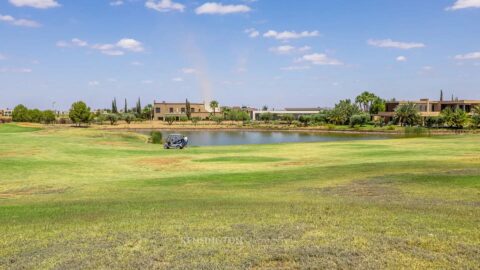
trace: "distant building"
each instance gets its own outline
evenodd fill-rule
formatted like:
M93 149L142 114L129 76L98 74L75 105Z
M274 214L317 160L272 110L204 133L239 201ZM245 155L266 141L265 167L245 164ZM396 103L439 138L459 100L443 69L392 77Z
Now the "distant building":
M480 105L480 100L466 100L444 101L432 101L428 99L421 99L418 101L394 101L386 102L386 112L380 112L375 116L383 118L387 122L392 121L395 115L395 109L401 104L405 104L409 102L416 104L420 114L423 118L428 117L439 116L441 112L447 108L450 108L454 110L458 108L463 110L468 113L471 113L472 108Z
M9 117L11 117L13 113L13 110L6 108L8 109L0 109L0 116Z
M176 120L180 120L180 117L187 116L186 102L178 103L164 102L166 101L160 102L154 102L153 106L154 114L154 120L164 121L167 116L173 116ZM214 112L209 106L204 103L190 103L190 107L191 117L198 117L201 119L208 119L210 115ZM216 108L215 113L220 113L221 110L218 108Z

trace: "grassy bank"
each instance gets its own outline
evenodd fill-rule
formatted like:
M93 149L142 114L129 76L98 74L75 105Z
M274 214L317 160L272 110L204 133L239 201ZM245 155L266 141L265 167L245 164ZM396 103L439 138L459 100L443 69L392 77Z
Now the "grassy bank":
M472 135L369 141L191 148L181 151L164 151L160 145L145 144L145 137L136 134L90 129L61 128L40 130L10 125L0 125L0 268L100 268L221 269L236 268L259 269L290 268L476 268L480 263L480 136Z

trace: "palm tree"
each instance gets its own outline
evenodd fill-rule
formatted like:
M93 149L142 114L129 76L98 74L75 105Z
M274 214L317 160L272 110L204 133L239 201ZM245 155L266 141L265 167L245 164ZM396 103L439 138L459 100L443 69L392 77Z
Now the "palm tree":
M210 103L210 106L213 110L214 116L216 113L216 109L217 109L219 105L218 101L214 100L213 99Z
M478 105L472 108L472 113L475 115L480 115L480 105Z
M377 97L376 95L370 92L366 91L365 91L358 96L357 95L355 102L361 106L363 111L365 112L369 112L371 105L375 100Z
M395 118L401 125L402 126L411 125L409 126L414 125L418 123L420 119L420 115L416 104L411 102L407 102L409 103L400 104L395 110Z

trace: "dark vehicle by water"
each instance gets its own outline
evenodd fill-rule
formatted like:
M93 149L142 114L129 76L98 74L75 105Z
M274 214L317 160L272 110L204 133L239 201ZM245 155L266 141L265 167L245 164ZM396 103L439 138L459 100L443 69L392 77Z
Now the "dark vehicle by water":
M188 142L188 138L187 137L180 134L169 134L165 142L164 147L166 149L182 149L187 146Z

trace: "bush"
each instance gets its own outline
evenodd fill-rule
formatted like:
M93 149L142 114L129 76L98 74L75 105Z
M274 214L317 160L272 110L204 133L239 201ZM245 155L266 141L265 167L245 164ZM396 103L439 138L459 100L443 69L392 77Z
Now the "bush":
M115 125L118 121L119 118L117 114L112 113L108 113L110 114L105 115L105 119L110 122L111 125Z
M223 122L224 118L222 116L215 115L213 116L212 117L211 115L210 120L215 122L217 124L221 124Z
M191 121L194 125L198 125L196 124L201 120L200 117L193 117L192 116Z
M312 117L309 115L301 115L298 120L302 123L305 127L309 125L309 124L312 120Z
M291 114L285 114L281 116L281 120L286 122L289 125L293 124L292 123L295 119L295 117Z
M180 116L179 120L182 122L187 122L189 120L188 116Z
M150 136L150 142L153 144L162 144L163 140L163 136L161 132L157 131L151 131Z
M50 124L55 122L56 118L55 113L51 110L47 110L42 113L42 121L47 124Z
M318 114L312 115L312 122L319 124L323 124L327 123L328 119L327 114L323 113Z
M122 117L124 121L128 124L132 123L131 122L136 120L136 118L135 114L129 113L125 113Z
M260 120L265 122L265 124L266 124L273 120L273 118L274 118L272 113L267 113L269 112L260 114L259 118Z
M176 118L173 116L167 116L166 115L165 120L170 126L171 124L172 126L173 122L175 122Z
M351 116L350 119L350 126L353 127L358 126L363 126L367 124L370 119L370 115L368 114L362 113L364 114L356 114Z
M476 114L472 116L471 121L471 126L474 128L478 128L480 125L480 115L478 114Z

